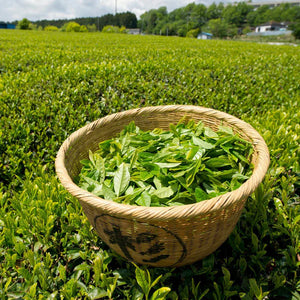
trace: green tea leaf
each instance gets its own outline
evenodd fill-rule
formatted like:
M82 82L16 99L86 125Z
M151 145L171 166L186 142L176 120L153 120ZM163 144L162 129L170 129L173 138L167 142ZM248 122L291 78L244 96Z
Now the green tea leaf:
M204 135L207 137L212 138L218 138L218 134L209 127L205 127L204 131Z
M172 186L167 186L169 187L163 187L158 190L157 190L152 194L158 197L159 198L167 198L173 195L174 193L174 192L171 187Z
M188 173L186 180L186 183L188 187L194 182L194 179L196 175L199 170L203 170L205 167L204 163L202 166L202 162L201 158L195 162L193 166Z
M161 189L162 188L162 184L160 180L156 177L154 177L153 182L156 188L157 189Z
M194 157L197 153L199 151L199 147L191 147L190 149L186 154L186 158L187 160L191 160L195 158Z
M250 286L251 290L258 299L261 295L261 292L259 286L258 286L256 281L255 278L250 278L249 281Z
M231 166L231 165L230 161L226 158L216 157L217 158L212 158L204 162L206 166L206 167L211 168L219 168L227 166Z
M170 131L165 131L161 129L155 129L151 131L142 131L133 124L129 125L114 139L100 143L100 150L89 154L92 161L84 163L79 181L82 187L95 194L109 200L113 200L120 203L133 204L144 206L159 206L189 204L209 199L238 188L248 178L249 166L245 157L249 154L249 143L233 135L230 129L220 127L219 135L199 122L196 126L194 121L190 120L187 124L183 122L170 126ZM105 160L101 155L105 156Z
M222 132L226 134L232 135L234 134L232 128L220 125L218 129L219 132Z
M170 169L168 168L173 168L178 166L182 163L178 162L176 163L154 163L161 168L166 168Z
M102 183L103 183L105 179L106 173L105 167L104 160L99 154L95 153L94 157L95 161L95 167L98 172L99 170L99 182Z
M146 191L144 191L141 195L135 202L136 202L136 204L143 206L149 207L151 204L151 198L150 194Z
M143 290L144 294L148 294L150 289L150 287L149 285L146 271L143 270L136 266L135 272L135 276L138 284L141 288Z
M195 197L197 202L201 202L201 201L209 199L208 198L208 194L205 192L199 187L198 186L195 190Z
M194 144L195 145L199 146L204 149L211 149L215 147L213 144L206 142L197 137L193 136L192 139L192 140Z
M166 299L166 298L168 294L171 290L169 287L163 287L159 289L154 292L150 299L151 300L162 300Z
M139 152L138 149L135 149L135 150L130 160L130 163L129 170L133 170L132 169L135 165L137 161Z
M108 200L114 200L116 198L116 194L111 190L113 189L111 189L104 184L103 183L102 189L104 198Z
M151 284L151 289L153 287L159 282L162 277L162 275L159 275Z
M124 163L122 163L119 167L115 174L115 176L113 180L114 184L114 189L115 193L117 196L118 197L125 191L129 184L130 180L130 174L128 166Z

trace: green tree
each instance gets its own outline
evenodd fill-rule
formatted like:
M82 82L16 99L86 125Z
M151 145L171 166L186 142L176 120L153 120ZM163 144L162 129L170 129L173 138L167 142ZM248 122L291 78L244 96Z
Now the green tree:
M260 25L269 21L271 21L270 13L270 9L268 5L264 5L258 8L257 9L257 10L249 12L246 17L250 26L256 26Z
M187 32L187 33L186 37L191 38L196 38L198 35L200 31L200 30L198 27L197 29L193 29Z
M191 13L191 21L195 23L196 25L196 27L200 27L204 25L207 21L208 20L207 15L207 9L205 5L201 4L195 6Z
M184 36L186 35L186 31L185 30L181 33L183 34L179 34L180 27L177 26L179 25L173 22L174 23L168 23L163 26L162 30L162 34L165 35L170 36L175 35Z
M103 26L111 25L115 25L115 19L114 15L111 14L107 14L99 18L97 22L98 26L98 30L100 31L105 27Z
M119 27L114 26L110 25L107 25L103 27L102 32L103 33L118 33L119 31Z
M28 30L30 26L30 22L27 18L23 18L22 20L18 22L17 28L24 30Z
M256 19L258 15L257 11L255 10L250 12L249 12L247 16L247 20L249 25L252 27L256 26Z
M250 26L254 27L260 25L269 21L286 22L296 22L300 21L300 7L298 6L292 6L288 3L284 3L274 8L270 8L269 6L265 5L260 7L256 10L253 10L249 12L245 18Z
M127 30L125 26L121 26L119 30L120 33L126 34L127 32Z
M236 5L230 5L226 6L223 12L223 16L225 20L228 24L232 24L238 27L243 27L243 26L246 22L246 18L249 12L252 11L252 7L248 5L244 2L241 2Z
M88 30L86 26L85 25L81 25L80 28L80 30L78 31L83 32L88 32Z
M293 26L293 33L292 31L293 36L297 39L300 39L300 22L294 25Z
M229 24L227 28L227 36L231 38L233 38L237 36L238 34L238 28L237 26L233 24Z
M106 25L108 26L104 26L102 30L103 33L125 33L127 32L125 27L123 25L121 28L117 26Z
M29 27L28 29L31 30L38 30L38 28L36 24L31 23L30 22Z
M136 15L130 12L127 12L123 13L117 13L114 17L114 22L106 25L113 25L121 27L123 26L127 28L136 28L137 26L137 20Z
M251 26L246 26L243 30L242 32L245 36L248 32L249 33L252 31L250 27Z
M89 32L96 32L97 30L97 28L95 24L91 24L93 25L87 25L87 28Z
M280 22L286 21L291 22L295 22L300 21L300 6L292 6L288 3L283 3L278 6L270 10L271 12L271 16L272 16L270 20L272 20Z
M46 31L58 31L58 27L51 25L47 26L43 29Z
M284 12L285 20L285 21L296 22L300 22L300 6L291 6L288 10Z
M224 10L224 6L221 2L218 6L214 3L207 8L207 17L209 20L212 19L217 19L221 17L222 16L223 8Z
M187 36L187 32L186 28L182 27L178 29L177 32L178 36L182 37Z
M138 24L138 26L143 32L159 34L163 32L164 25L168 23L168 16L166 6L165 8L164 6L157 9L152 9L149 11L141 15L140 20Z
M80 24L79 24L76 22L70 21L72 22L68 22L66 25L66 30L64 31L71 32L79 32L80 30Z
M208 22L206 30L211 33L212 33L214 37L216 37L223 38L227 36L228 32L228 25L226 21L219 18L217 19L213 19Z

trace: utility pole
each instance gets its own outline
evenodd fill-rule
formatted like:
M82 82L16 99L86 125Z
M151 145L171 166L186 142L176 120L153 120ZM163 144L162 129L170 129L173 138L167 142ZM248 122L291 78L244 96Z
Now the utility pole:
M115 16L117 13L117 0L115 0Z

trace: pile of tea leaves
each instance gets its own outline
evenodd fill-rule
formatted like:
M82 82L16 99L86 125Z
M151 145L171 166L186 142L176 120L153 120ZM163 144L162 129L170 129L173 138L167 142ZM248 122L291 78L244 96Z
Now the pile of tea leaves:
M89 151L89 158L81 161L83 166L77 180L80 187L98 196L121 203L144 206L165 206L191 204L212 198L236 189L251 175L250 157L253 150L251 144L234 134L231 128L220 126L218 131L214 132L211 128L205 127L201 120L197 125L194 121L190 121L186 124L180 121L177 125L170 124L168 132L158 128L151 131L143 131L132 122L124 128L118 137L101 142L97 151L93 153Z

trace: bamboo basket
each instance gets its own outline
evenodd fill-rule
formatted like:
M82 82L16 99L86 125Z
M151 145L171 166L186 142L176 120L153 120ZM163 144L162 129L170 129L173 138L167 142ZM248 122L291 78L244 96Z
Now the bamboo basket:
M258 186L262 181L267 171L269 164L269 154L267 146L263 139L253 127L237 118L219 111L203 107L184 105L169 105L134 109L110 115L93 122L73 133L62 145L57 155L55 164L58 177L65 188L78 199L89 221L103 241L113 250L126 259L135 263L158 267L177 267L193 263L205 257L215 251L228 237L234 228L240 216L247 198ZM220 124L230 127L241 137L251 142L254 148L252 159L254 167L253 174L240 188L217 197L194 204L168 207L145 207L122 204L100 198L80 188L73 182L73 178L79 174L81 167L80 160L87 158L89 150L94 151L98 149L98 142L109 139L117 134L129 123L133 121L143 130L151 130L155 128L169 129L169 123L176 123L185 116L189 120L202 120L205 125L216 131Z

